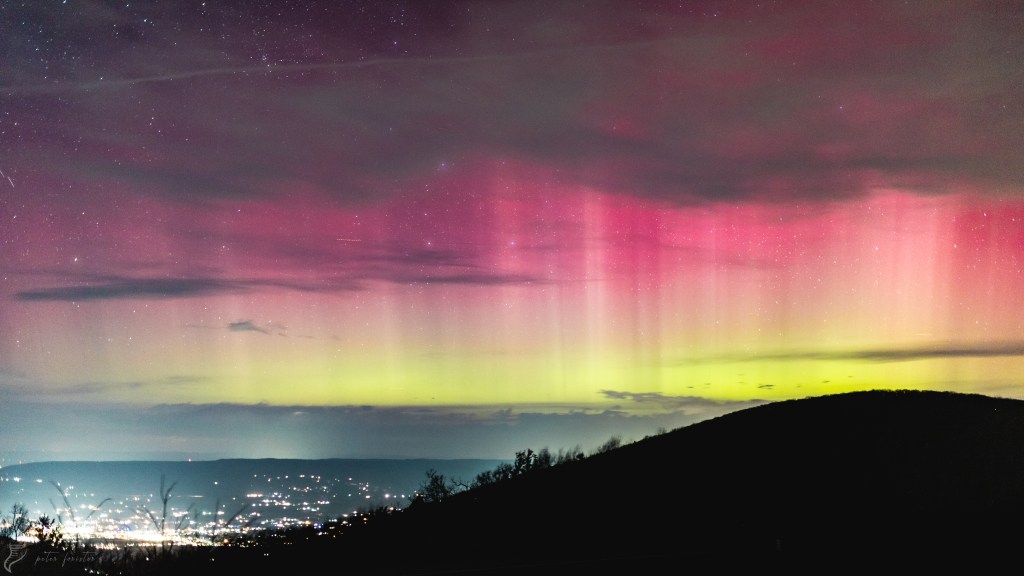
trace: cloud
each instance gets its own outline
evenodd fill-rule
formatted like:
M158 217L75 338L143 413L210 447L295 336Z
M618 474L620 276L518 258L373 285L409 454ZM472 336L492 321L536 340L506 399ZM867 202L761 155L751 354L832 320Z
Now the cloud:
M278 288L300 292L331 293L363 291L372 283L479 286L532 285L547 284L546 278L526 273L491 270L478 263L479 254L473 250L464 251L412 249L401 243L384 246L366 244L354 249L327 250L314 245L297 248L290 243L281 243L280 238L256 240L243 235L231 238L231 242L247 246L254 256L280 255L264 277L218 277L214 275L176 277L142 277L123 274L69 273L64 270L18 270L28 279L42 276L59 277L72 284L26 289L14 293L14 299L29 302L65 301L70 302L139 299L177 299L241 293L270 288Z
M472 17L456 3L439 13L420 12L415 36L398 29L373 34L374 27L343 9L325 11L317 22L294 22L303 35L271 30L261 47L268 62L252 59L256 48L244 41L230 43L192 31L191 13L147 7L149 19L183 32L173 37L143 33L100 44L88 34L99 7L84 2L57 15L20 8L11 16L78 39L91 60L89 68L55 62L44 78L22 30L13 30L5 86L8 108L39 134L53 135L49 154L13 151L19 165L51 168L77 179L115 181L146 192L184 201L277 195L301 186L353 205L421 189L445 159L457 167L484 166L493 159L514 159L543 169L563 182L684 203L798 198L811 202L861 195L880 187L901 187L929 194L956 190L968 183L1013 190L1024 181L1017 115L1024 45L1019 36L1020 13L1009 5L935 2L908 7L886 4L854 12L843 5L719 6L713 24L687 12L655 7L625 12L614 2L552 8L547 2L473 4ZM247 38L240 20L207 13L204 25L224 31L224 38ZM150 118L178 134L190 134L187 145L127 119ZM106 15L124 29L137 29L140 18ZM138 159L110 156L123 149L146 149ZM482 34L473 23L487 20L493 31Z
M776 361L817 361L840 360L872 362L898 362L937 359L1019 357L1024 355L1024 342L1011 341L970 344L966 343L947 343L908 347L875 348L840 350L799 350L762 354L740 355L726 355L692 359L686 363Z
M704 410L669 410L651 414L592 407L562 406L473 407L277 406L262 404L169 404L146 407L25 399L0 403L0 420L5 421L5 449L9 453L31 452L32 459L218 458L235 457L327 458L331 457L380 458L511 458L517 449L549 447L553 450L578 446L590 452L612 436L636 440L662 429L672 429L740 408L739 404L708 405ZM40 421L53 422L53 434L40 438L32 424Z
M263 288L280 288L302 292L322 292L326 293L358 291L364 290L366 281L378 280L396 284L426 284L474 286L529 285L546 284L547 279L525 274L486 273L458 274L410 274L404 268L365 274L360 279L339 277L317 278L304 282L261 279L222 280L205 278L175 279L156 278L115 280L87 285L65 286L33 289L16 292L13 297L18 300L32 302L58 301L75 302L127 299L170 299L191 298L222 294L235 294ZM229 324L231 331L264 331L250 323L242 322Z
M24 380L28 378L28 375L23 371L8 367L0 366L0 380L5 380L9 379L14 380Z
M79 301L121 299L157 299L194 297L214 294L244 291L246 285L233 282L204 278L144 278L142 279L118 279L87 285L44 288L17 292L14 298L25 301Z
M168 299L191 298L224 294L236 294L264 288L278 288L306 292L345 292L362 290L365 286L359 281L349 277L334 277L318 278L307 281L282 280L271 278L246 278L228 279L205 277L173 278L160 277L146 278L111 275L97 275L83 274L78 276L79 284L68 286L45 287L19 291L14 294L15 299L23 301L64 301L75 302L126 299Z
M269 334L269 331L256 325L250 321L239 321L235 322L229 323L227 327L229 331L236 332L245 332L245 331L262 333L263 334Z
M268 335L275 334L285 336L287 328L283 325L271 322L264 326L260 326L249 320L232 322L227 325L227 329L232 332L255 332Z
M146 380L112 381L83 381L66 384L41 381L26 374L19 374L16 381L4 382L0 371L0 383L3 383L3 390L11 399L20 402L31 400L60 402L70 400L90 400L109 395L112 391L177 388L192 387L208 380L206 376L186 375L176 375Z
M479 286L485 286L547 284L547 280L535 276L520 274L482 274L463 274L410 276L406 277L398 275L392 277L388 280L396 283L443 284L449 284Z
M668 395L658 392L634 392L603 389L599 392L607 398L615 400L626 400L638 404L654 404L668 409L688 411L698 411L710 409L720 409L726 407L737 409L764 403L760 400L734 401L719 401L697 396L677 395Z

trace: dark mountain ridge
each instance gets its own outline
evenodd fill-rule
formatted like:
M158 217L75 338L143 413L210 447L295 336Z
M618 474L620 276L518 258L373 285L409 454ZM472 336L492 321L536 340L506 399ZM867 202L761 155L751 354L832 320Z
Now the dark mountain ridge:
M583 563L595 566L654 567L694 561L750 559L924 557L957 554L1004 554L1024 544L1024 401L951 393L908 391L873 391L777 402L721 416L579 461L527 474L509 481L460 494L438 504L411 508L366 536L404 542L401 570L515 570L515 566L554 567Z

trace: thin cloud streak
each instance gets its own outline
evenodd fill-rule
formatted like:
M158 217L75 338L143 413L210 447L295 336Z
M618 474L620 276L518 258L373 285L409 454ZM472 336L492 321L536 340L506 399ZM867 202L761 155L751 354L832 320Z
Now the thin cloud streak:
M347 62L292 63L283 64L242 66L189 70L176 73L139 77L82 82L58 82L43 84L0 87L0 91L12 94L35 94L110 89L149 83L172 82L212 76L267 75L292 72L334 71L350 69L354 70L387 66L441 66L454 64L531 59L576 52L588 52L643 48L659 44L684 41L678 37L667 37L646 41L561 47L543 50L458 56L412 57L397 57L377 58Z
M264 404L165 404L144 408L113 405L84 411L73 403L38 401L0 404L0 419L10 426L9 445L0 455L21 459L23 452L51 452L64 455L95 454L98 446L109 447L103 457L113 459L166 458L170 449L176 458L271 457L304 458L328 458L332 457L377 458L511 458L515 451L530 447L570 448L577 445L590 452L614 434L629 442L655 433L660 429L673 429L737 409L739 405L711 406L699 411L677 410L635 414L620 410L591 410L567 405L552 414L553 406L545 405L542 412L534 412L529 405L504 410L493 406L433 407L326 406L272 406ZM42 421L61 422L61 437L39 438L32 423ZM124 430L141 431L125 437Z
M738 401L720 401L702 397L683 395L668 395L658 392L634 392L603 389L599 392L607 398L613 400L625 400L635 404L652 404L676 410L695 411L710 409L730 408L737 409L757 405L765 402L757 399Z
M32 63L10 74L24 85L4 88L15 111L28 116L40 131L66 135L72 117L85 150L56 168L73 178L114 180L150 194L181 201L221 198L279 197L297 183L352 206L424 188L441 160L488 170L488 159L516 159L579 185L682 204L797 199L807 202L861 197L879 188L897 187L925 194L955 192L970 184L1014 190L1024 181L1018 132L1020 66L1019 11L989 4L973 9L958 2L853 12L838 6L816 11L789 5L768 11L743 6L708 30L684 15L641 10L627 16L644 36L603 44L593 42L628 28L615 18L589 20L591 8L561 8L585 38L560 40L527 25L521 43L494 44L433 31L444 47L401 57L370 52L364 61L251 63L251 53L224 54L224 46L200 36L168 46L158 38L100 61L98 70L110 69L103 81L72 68L64 85L45 82ZM204 135L179 148L166 138L145 139L137 129L117 122L126 111L91 92L118 86L109 93L147 104L145 116L175 118L178 131ZM488 8L494 21L534 23L530 4L498 3ZM112 161L101 152L113 144L137 150L142 144L164 162ZM352 53L339 34L318 38L340 60ZM242 106L226 95L236 85L253 99ZM392 66L429 66L432 74L403 74ZM39 114L39 99L48 100L66 115ZM180 106L190 98L205 102L200 110ZM818 32L809 35L800 23L810 17ZM748 23L757 16L773 34ZM17 161L30 166L41 161L26 155ZM183 17L168 11L158 19L172 21ZM959 80L966 66L972 70L971 82ZM891 44L893 35L903 40L896 51ZM302 76L301 83L286 82L290 75ZM65 88L82 88L68 98Z
M127 299L152 299L183 298L205 296L220 293L232 293L245 290L245 286L237 283L211 279L183 279L150 278L146 279L126 279L91 285L86 285L44 288L17 292L14 298L25 301L77 301Z
M472 274L429 274L411 275L398 271L370 275L354 275L350 277L331 277L303 282L272 280L224 280L204 278L178 279L154 278L141 278L118 280L97 284L40 288L15 292L14 299L31 302L79 302L104 300L159 299L195 298L223 294L236 294L264 288L279 288L303 292L321 292L325 293L361 291L366 289L365 282L375 280L398 284L425 284L483 286L524 285L546 284L547 280L539 277L521 274L484 273Z
M242 321L232 322L227 325L227 329L232 332L255 332L263 334L270 334L270 331L265 328L258 326L251 321L245 320L247 321Z
M48 402L63 403L72 399L76 401L87 401L107 396L112 392L122 391L157 390L164 391L175 388L184 389L200 385L209 380L207 377L194 375L173 375L168 377L145 380L119 381L88 381L65 384L58 384L37 380L26 374L14 374L12 379L4 379L5 374L0 371L0 389L9 401L14 400L18 403L28 403L41 400Z
M823 361L838 360L872 362L900 362L938 359L1020 357L1024 356L1024 342L1013 341L975 344L946 343L911 347L878 348L824 351L816 350L800 350L762 354L710 356L683 360L682 364L773 361Z

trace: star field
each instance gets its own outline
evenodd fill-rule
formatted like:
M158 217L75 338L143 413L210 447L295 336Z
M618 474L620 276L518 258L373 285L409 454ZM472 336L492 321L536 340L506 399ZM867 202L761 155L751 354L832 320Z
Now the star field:
M1024 67L1024 10L1006 4L955 2L777 4L566 2L68 2L0 3L0 316L0 427L12 443L3 458L190 456L504 456L527 445L595 445L612 434L641 435L764 401L871 388L941 389L1024 397L1024 201ZM60 438L42 441L21 428L36 418L61 422Z

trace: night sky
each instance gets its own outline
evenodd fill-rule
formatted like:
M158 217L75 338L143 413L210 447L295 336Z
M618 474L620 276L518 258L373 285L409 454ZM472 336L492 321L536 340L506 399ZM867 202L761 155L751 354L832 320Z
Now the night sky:
M507 457L528 446L593 448L613 434L634 438L766 401L873 388L920 388L1024 398L1024 8L1017 2L375 2L31 1L0 1L0 460L259 457Z

